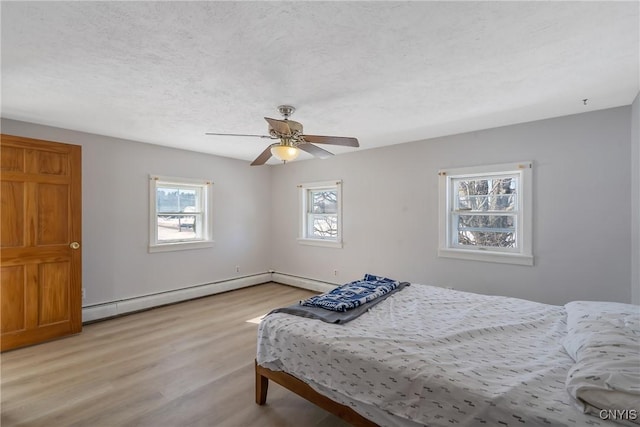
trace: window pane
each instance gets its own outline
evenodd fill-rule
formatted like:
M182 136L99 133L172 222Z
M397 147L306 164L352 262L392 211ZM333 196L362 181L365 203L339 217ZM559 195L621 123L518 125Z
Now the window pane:
M510 215L459 215L458 220L458 229L476 229L482 231L488 228L494 229L493 231L497 231L496 229L500 229L500 231L514 231L514 226L515 218Z
M318 191L310 190L310 201L311 199L310 211L311 213L326 214L337 214L337 191Z
M169 241L194 240L199 238L199 232L197 224L201 222L199 217L197 221L195 216L181 216L161 214L158 217L158 241Z
M202 226L197 226L203 222L203 214L200 210L201 202L201 188L184 188L180 186L175 187L170 185L159 185L156 190L157 216L157 242L200 240Z
M162 187L158 187L156 191L157 212L177 212L179 204L178 197L178 190L174 188Z
M318 238L333 238L337 237L337 216L333 215L310 215L309 220L309 233L311 237Z
M457 223L458 244L462 245L481 246L508 248L516 248L515 236L516 238L515 217L510 215L459 215Z
M179 212L195 212L196 208L199 204L197 200L197 196L199 195L199 191L194 189L195 190L183 190L185 189L179 191Z
M157 209L158 213L181 212L185 212L185 208L190 208L191 213L195 211L196 206L199 206L199 189L189 189L175 188L164 186L157 187L156 195Z
M516 248L516 242L515 233L511 232L510 233L492 232L468 231L461 231L458 232L458 241L460 245L471 246L496 247L497 248Z
M485 211L513 211L517 210L517 177L513 176L507 177L496 177L477 179L463 179L455 180L455 190L456 192L455 209L460 210Z

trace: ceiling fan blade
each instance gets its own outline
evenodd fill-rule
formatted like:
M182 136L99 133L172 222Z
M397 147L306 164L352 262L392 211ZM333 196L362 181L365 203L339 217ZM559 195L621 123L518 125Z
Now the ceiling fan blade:
M206 132L205 135L224 136L229 136L250 137L254 137L265 138L274 139L272 136L266 135L244 134L238 134L224 133L220 133Z
M263 165L264 164L272 157L271 149L271 145L269 145L251 164L251 166Z
M333 153L316 146L309 143L305 143L303 144L297 145L297 149L298 148L316 157L323 159L333 156Z
M303 140L309 143L325 144L345 146L352 147L359 147L359 143L356 138L348 137L325 136L311 135L303 135Z
M287 121L274 119L265 117L265 120L268 122L272 129L281 134L288 135L292 133Z

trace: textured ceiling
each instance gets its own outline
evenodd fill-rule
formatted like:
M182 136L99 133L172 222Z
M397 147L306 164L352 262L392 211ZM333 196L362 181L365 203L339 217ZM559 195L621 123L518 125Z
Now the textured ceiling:
M205 132L265 134L268 128L263 116L280 118L276 106L288 103L298 108L292 118L303 123L308 134L358 137L362 149L630 104L639 91L639 2L107 2L1 2L2 117L249 160L254 158L269 144L265 139L204 136ZM358 149L328 146L335 154Z

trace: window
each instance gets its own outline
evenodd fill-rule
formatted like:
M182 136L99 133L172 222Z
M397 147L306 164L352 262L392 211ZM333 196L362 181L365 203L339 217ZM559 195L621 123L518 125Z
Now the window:
M212 246L211 207L211 199L212 183L204 180L199 180L158 176L150 176L150 237L149 252L153 252L200 248Z
M331 181L329 182L323 182L299 185L301 202L300 243L323 246L342 247L341 216L341 181Z
M532 162L441 170L439 174L440 178L440 233L439 256L484 261L529 265L533 265L532 242Z

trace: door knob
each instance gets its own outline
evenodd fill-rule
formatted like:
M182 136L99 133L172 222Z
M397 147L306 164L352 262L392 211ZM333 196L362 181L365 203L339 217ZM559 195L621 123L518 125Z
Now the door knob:
M77 242L72 242L70 245L71 248L75 250L76 249L80 248L80 244Z

